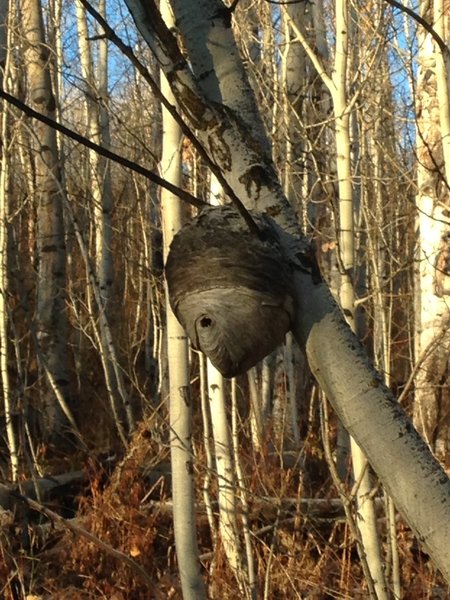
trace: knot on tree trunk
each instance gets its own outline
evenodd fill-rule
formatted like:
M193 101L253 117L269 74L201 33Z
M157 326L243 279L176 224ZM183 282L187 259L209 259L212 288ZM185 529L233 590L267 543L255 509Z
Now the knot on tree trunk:
M224 376L229 377L245 372L277 347L290 329L294 309L291 291L292 279L292 270L283 253L277 237L276 230L269 217L251 213L260 230L259 237L250 231L242 218L232 206L206 207L197 217L181 229L173 239L165 268L171 307L188 334L194 348L203 351L215 366Z

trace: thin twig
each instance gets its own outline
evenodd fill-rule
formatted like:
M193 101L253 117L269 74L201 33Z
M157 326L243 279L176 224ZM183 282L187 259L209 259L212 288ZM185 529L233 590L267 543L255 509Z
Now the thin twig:
M446 336L448 331L445 325L437 336L431 340L431 341L425 348L419 357L414 365L401 393L398 397L398 403L402 403L405 399L411 388L418 372L427 358L434 352L437 346L441 343L442 339Z

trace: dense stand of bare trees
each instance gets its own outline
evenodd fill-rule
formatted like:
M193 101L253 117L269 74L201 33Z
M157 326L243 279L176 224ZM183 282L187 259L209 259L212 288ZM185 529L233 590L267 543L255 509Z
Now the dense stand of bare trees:
M321 1L280 4L259 0L242 0L226 5L218 0L164 0L159 5L137 0L22 0L17 3L0 0L0 86L19 101L14 106L2 96L0 171L0 310L1 470L0 595L10 598L69 593L74 597L160 598L229 598L368 597L380 600L421 597L433 587L443 595L450 578L450 424L448 341L450 254L450 174L449 9L443 1L420 2L417 14L386 2ZM178 199L177 188L213 205L236 202L252 228L244 208L269 214L292 273L291 331L285 345L230 383L190 344L169 303L162 268L175 233L200 210ZM27 511L17 492L43 502L57 495L66 516L66 481L79 486L91 476L88 497L71 511L71 529L102 547L93 558L85 547L67 561L68 538L62 535L53 558L44 550L53 533L29 514L31 533L12 543L9 534ZM51 127L54 119L104 149L104 154ZM116 575L101 571L102 551L121 563ZM36 574L17 559L23 550L43 564ZM108 150L129 160L128 168L106 157ZM150 171L172 184L170 190L158 187ZM62 561L56 578L47 565ZM40 122L28 108L48 119ZM170 447L171 476L166 467ZM329 291L341 306L345 322Z

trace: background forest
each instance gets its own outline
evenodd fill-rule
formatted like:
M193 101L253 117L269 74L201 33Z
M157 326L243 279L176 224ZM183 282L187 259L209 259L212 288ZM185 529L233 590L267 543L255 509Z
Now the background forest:
M175 103L157 61L134 24L125 1L93 0L90 4L112 29L103 28L85 0L0 0L1 129L0 195L0 597L7 599L193 599L212 598L287 599L448 599L447 586L329 406L293 337L245 374L227 381L187 340L168 305L163 268L173 233L198 212L181 193L217 205L226 201L221 186L201 152L161 102L161 95ZM442 0L424 0L403 6L392 0L316 0L310 1L237 0L230 11L233 33L270 142L272 157L284 191L314 249L321 271L373 362L443 467L450 473L449 305L450 283L450 138L449 65L450 5ZM170 443L174 429L175 396L184 395L189 409L180 437L192 438L188 472L182 480L181 534L175 550ZM184 559L199 561L206 590L185 591ZM169 6L161 0L162 18L176 31ZM158 176L180 188L178 192L158 185Z

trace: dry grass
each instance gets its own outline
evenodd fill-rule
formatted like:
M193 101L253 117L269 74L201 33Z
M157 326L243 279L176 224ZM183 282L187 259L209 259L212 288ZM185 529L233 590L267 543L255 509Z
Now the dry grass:
M143 579L125 563L109 555L100 547L67 531L41 523L35 514L27 525L18 514L2 527L0 550L0 597L9 600L25 599L80 600L96 599L121 600L181 599L172 527L169 484L166 471L168 448L153 440L148 423L144 423L134 437L127 456L108 478L97 463L91 461L86 467L90 474L88 487L78 499L78 508L74 522L133 559L144 568L154 583L157 592L151 591ZM301 464L282 465L280 455L273 451L256 454L244 446L241 459L246 479L249 514L258 584L257 598L273 600L367 599L368 595L354 545L344 520L332 518L308 518L293 507L283 508L283 498L318 497L335 497L316 437L312 435L305 441ZM399 521L399 544L405 599L442 600L448 597L445 586L405 526ZM198 494L198 536L204 575L211 599L236 600L238 587L219 542L213 547L202 496ZM202 446L198 444L198 481L202 481L204 460ZM211 501L215 500L214 485L211 490ZM381 516L380 531L385 526Z

